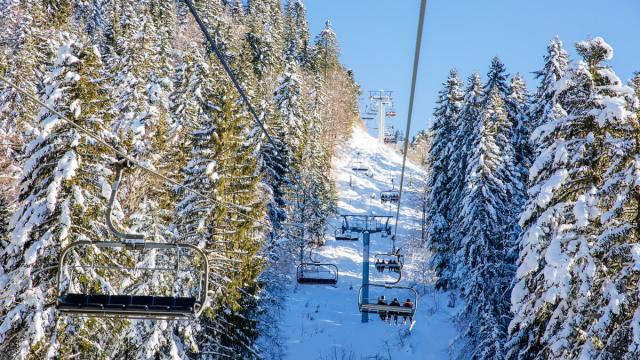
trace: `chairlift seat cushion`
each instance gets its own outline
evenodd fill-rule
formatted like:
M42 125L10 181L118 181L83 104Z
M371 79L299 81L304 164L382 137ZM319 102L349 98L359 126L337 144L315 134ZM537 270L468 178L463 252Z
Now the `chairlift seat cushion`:
M174 304L172 308L173 311L188 312L192 312L196 302L195 298L182 297L179 297L175 298Z
M153 298L153 303L150 307L151 309L156 310L162 310L169 311L174 305L174 297L157 296Z
M153 296L132 296L131 302L127 308L129 309L136 310L148 310L153 304Z
M336 240L346 240L355 241L359 239L359 236L350 234L339 234L335 236Z
M124 309L130 305L132 296L126 295L114 295L109 297L109 303L105 305L105 307L115 309Z
M71 293L73 294L68 294L60 299L61 304L64 304L65 306L81 308L85 302L86 295L82 294L75 294Z
M334 278L318 278L302 277L298 277L297 281L301 284L336 284L338 279Z
M196 298L190 297L141 296L121 295L106 295L80 294L70 293L60 297L59 300L58 308L62 310L75 310L76 313L79 309L96 310L102 310L106 312L142 312L163 313L193 313L196 302Z
M84 307L93 307L104 308L105 305L108 305L109 297L108 295L88 295L83 306Z

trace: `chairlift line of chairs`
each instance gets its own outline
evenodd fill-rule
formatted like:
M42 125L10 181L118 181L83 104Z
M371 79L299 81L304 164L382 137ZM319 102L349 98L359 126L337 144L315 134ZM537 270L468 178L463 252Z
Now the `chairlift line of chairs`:
M203 311L208 299L208 284L209 266L207 257L204 251L196 246L188 244L147 242L142 234L130 234L122 232L115 228L111 219L113 203L115 201L124 170L132 166L128 160L121 160L115 163L116 175L106 213L106 220L110 231L122 241L93 241L85 240L72 243L62 250L58 263L56 308L60 313L80 316L95 317L172 320L190 320L198 317ZM73 272L80 269L86 274L98 271L105 274L112 270L118 273L133 271L140 271L152 273L174 274L173 286L182 282L192 287L191 291L173 289L171 296L152 294L139 295L134 293L114 294L99 294L92 290L74 292L78 288L82 288L82 283L74 284ZM173 259L159 266L148 266L144 267L88 264L82 265L67 261L71 252L86 251L99 253L101 249L113 249L136 254L142 253L146 250L164 251L167 259ZM175 292L186 296L175 296Z

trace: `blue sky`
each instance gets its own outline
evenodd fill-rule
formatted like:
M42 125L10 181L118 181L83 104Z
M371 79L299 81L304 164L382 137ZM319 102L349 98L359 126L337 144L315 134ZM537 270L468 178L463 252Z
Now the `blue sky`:
M413 133L426 127L431 118L437 94L451 67L456 67L463 79L476 70L484 77L492 56L499 56L511 74L518 72L524 76L530 90L538 86L530 73L541 68L546 45L551 38L558 35L575 60L574 42L593 36L602 36L614 49L614 58L610 63L624 82L636 71L640 70L640 31L638 27L640 15L640 0L611 0L607 1L587 0L428 0L422 56L418 81ZM319 32L327 19L331 20L338 37L343 63L354 71L366 98L369 90L385 89L393 91L398 115L392 123L404 129L406 120L419 0L304 0L313 37Z

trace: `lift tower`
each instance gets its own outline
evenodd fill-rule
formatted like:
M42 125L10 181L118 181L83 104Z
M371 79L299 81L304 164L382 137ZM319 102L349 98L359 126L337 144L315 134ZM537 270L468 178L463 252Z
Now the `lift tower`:
M370 91L370 101L377 105L378 135L378 140L380 144L384 144L385 128L385 120L386 112L385 107L387 106L391 107L393 103L392 92L383 90L377 90L375 91Z
M370 244L370 234L381 233L391 234L392 230L390 220L394 217L386 215L367 215L345 214L339 214L343 219L342 232L359 233L363 234L363 261L362 289L359 293L359 304L368 304L369 290L369 269L370 265L369 260L370 254L369 250ZM368 312L364 311L362 314L361 322L365 323L369 321Z

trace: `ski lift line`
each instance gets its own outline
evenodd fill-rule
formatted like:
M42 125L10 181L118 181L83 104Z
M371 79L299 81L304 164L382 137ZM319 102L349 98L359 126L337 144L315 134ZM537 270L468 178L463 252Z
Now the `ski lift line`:
M245 208L239 205L224 202L216 199L190 187L179 183L135 160L125 152L117 149L91 132L91 131L84 127L75 123L59 112L43 102L33 95L7 79L0 75L0 80L13 88L34 102L50 111L76 129L82 132L86 135L128 161L133 165L148 173L157 177L174 186L178 187L204 199L211 201L218 205L228 209L235 208L234 212L246 219L251 220L263 226L270 227L270 225L243 213Z
M417 33L414 57L410 95L406 128L405 134L407 134L404 143L403 159L402 164L399 188L399 194L395 220L394 239L394 248L395 246L395 236L397 235L398 223L400 212L401 201L403 192L403 183L406 166L409 138L413 113L414 100L415 96L415 92L421 47L427 1L428 0L421 0Z
M206 26L200 17L192 1L193 0L183 0L189 9L190 12L196 21L200 29L207 41L211 49L215 54L240 95L247 108L271 145L276 148L275 143L257 114L255 110L244 91L233 71L227 62L224 56L215 43ZM293 183L299 188L301 187L295 176L292 176ZM291 172L288 169L287 172Z

